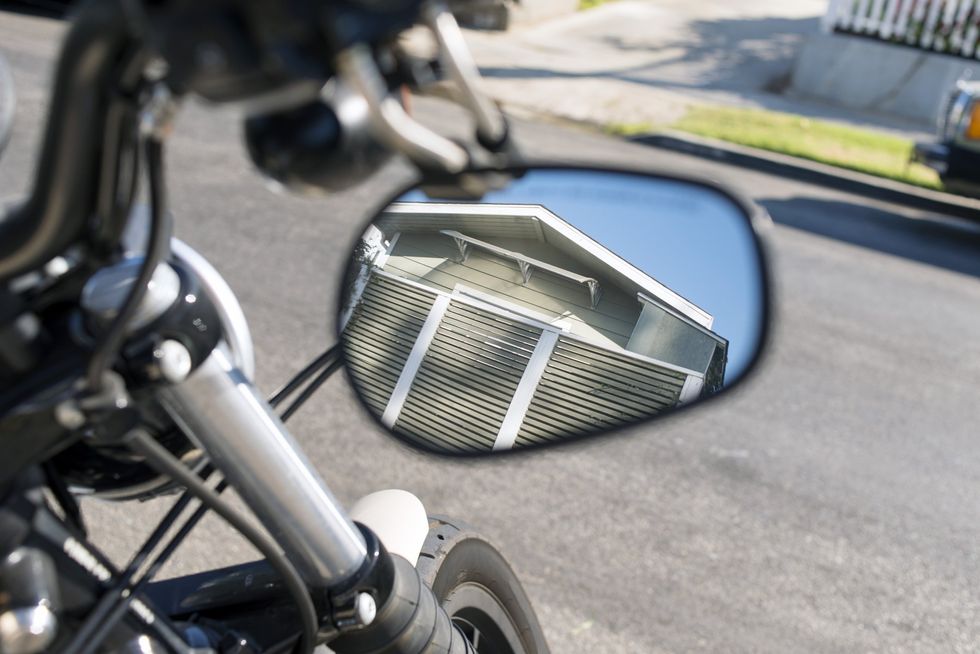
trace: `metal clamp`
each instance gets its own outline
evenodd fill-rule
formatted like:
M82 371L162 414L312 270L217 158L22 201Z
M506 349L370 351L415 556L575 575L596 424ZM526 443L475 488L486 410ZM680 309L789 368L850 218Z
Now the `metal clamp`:
M178 108L178 104L167 86L159 82L153 85L150 96L144 105L140 114L140 134L158 140L163 140L171 131Z

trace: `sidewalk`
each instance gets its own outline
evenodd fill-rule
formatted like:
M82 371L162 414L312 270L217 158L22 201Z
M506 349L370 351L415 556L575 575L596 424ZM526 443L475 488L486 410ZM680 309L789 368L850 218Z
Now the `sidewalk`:
M807 36L818 31L820 17L827 8L824 0L621 0L543 23L502 32L466 31L466 39L485 77L488 90L497 99L513 109L602 125L667 127L681 117L688 106L702 104L764 108L894 133L913 140L930 139L931 125L907 123L890 117L847 110L777 94L786 86L795 57Z

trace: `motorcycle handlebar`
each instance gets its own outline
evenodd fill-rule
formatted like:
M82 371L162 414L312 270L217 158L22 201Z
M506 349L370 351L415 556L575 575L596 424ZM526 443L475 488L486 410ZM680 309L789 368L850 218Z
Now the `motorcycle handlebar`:
M453 623L432 592L422 581L417 570L406 559L390 554L395 570L394 579L388 599L378 612L373 622L363 629L343 635L329 643L330 649L340 654L472 654L476 653L467 639Z
M119 2L111 0L104 2L90 2L78 14L64 42L58 64L42 148L32 191L25 202L7 211L0 219L0 280L38 268L79 238L96 212L104 166L100 156L108 142L127 132L123 127L127 121L135 121L134 113L126 110L106 89L119 87L120 81L116 70L131 40L127 18ZM112 216L99 216L108 222Z

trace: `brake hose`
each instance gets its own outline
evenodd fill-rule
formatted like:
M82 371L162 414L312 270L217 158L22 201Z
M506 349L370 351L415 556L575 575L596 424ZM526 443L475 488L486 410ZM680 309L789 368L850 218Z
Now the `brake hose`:
M126 334L126 328L136 313L146 293L149 284L157 267L167 256L172 228L170 217L166 210L163 168L163 147L161 142L152 136L143 139L149 182L150 204L150 233L144 260L139 273L124 303L111 323L98 337L90 359L86 375L87 389L94 394L101 390L104 373L110 366Z
M183 485L206 506L218 514L245 537L262 554L281 577L287 590L296 603L302 623L302 633L296 649L297 654L310 654L314 649L317 630L317 614L306 586L293 566L270 537L243 518L240 514L165 448L147 434L136 429L127 441L131 449L144 456L149 464L162 474L168 475Z

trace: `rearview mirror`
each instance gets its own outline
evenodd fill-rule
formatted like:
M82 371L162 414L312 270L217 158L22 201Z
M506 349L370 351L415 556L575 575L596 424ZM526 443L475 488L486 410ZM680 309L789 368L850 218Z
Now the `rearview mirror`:
M344 284L338 324L350 379L370 412L394 435L422 449L450 454L483 453L557 443L634 424L713 397L742 378L759 354L767 310L766 270L750 208L714 187L689 181L627 173L561 168L528 170L502 190L487 192L479 201L435 200L414 189L384 209L367 227L355 245Z

